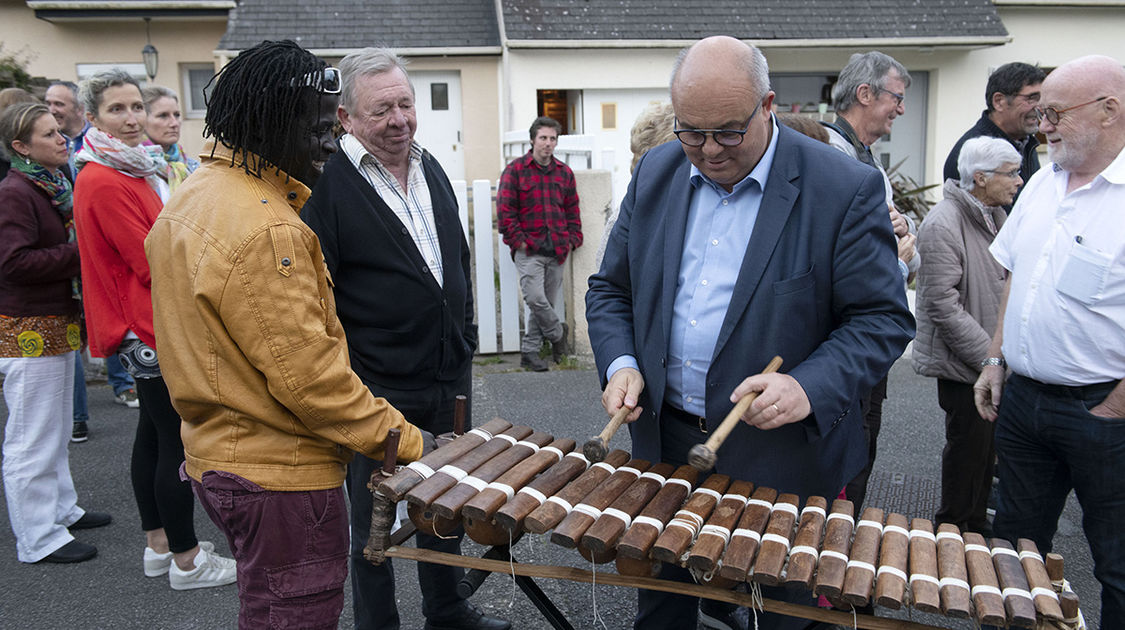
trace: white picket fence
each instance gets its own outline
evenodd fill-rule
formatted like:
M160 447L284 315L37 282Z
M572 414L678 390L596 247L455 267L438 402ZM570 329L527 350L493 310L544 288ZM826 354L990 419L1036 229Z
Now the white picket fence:
M522 310L517 273L508 248L499 237L496 225L494 184L487 180L473 180L470 200L468 184L461 179L451 182L457 199L462 227L466 235L472 255L474 272L473 287L479 337L478 354L494 354L500 352L518 352L520 345L520 319ZM472 230L469 224L472 215Z

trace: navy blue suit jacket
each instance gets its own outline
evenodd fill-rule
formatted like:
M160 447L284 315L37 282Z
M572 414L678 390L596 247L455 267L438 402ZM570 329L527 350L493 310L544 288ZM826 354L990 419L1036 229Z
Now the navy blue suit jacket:
M858 401L889 369L914 334L914 321L908 309L880 173L830 148L781 125L777 148L758 216L719 335L707 379L706 404L708 426L714 430L733 406L728 396L743 379L761 371L775 354L784 358L782 370L798 380L811 402L812 414L804 420L765 432L741 422L718 451L717 471L804 497L812 494L833 498L868 459ZM654 148L638 164L607 246L601 270L590 278L587 305L589 332L603 386L608 363L625 354L636 356L646 384L640 403L646 411L631 427L634 456L659 462L661 445L658 417L665 391L671 321L690 199L690 164L677 141Z

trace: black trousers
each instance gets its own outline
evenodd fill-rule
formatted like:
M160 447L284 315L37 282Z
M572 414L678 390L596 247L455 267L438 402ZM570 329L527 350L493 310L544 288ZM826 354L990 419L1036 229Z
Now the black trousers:
M172 406L168 389L162 378L137 378L135 384L139 405L138 423L131 458L131 480L143 530L148 531L163 528L167 536L170 550L179 553L191 550L198 544L194 527L193 513L195 500L190 483L180 479L179 470L185 459L180 430L181 418Z
M946 441L942 454L941 480L942 490L940 507L935 516L937 523L955 523L962 531L985 532L990 530L986 518L986 512L996 460L994 441L995 424L980 417L975 406L972 385L938 378L937 383L939 405L945 411Z
M347 482L351 506L350 524L351 528L350 558L355 628L365 630L397 630L401 625L396 603L393 563L389 558L380 565L373 565L362 556L369 536L373 498L367 485L372 472L381 468L381 462L357 454L348 468ZM396 390L366 383L374 395L386 398L411 423L436 435L452 430L455 397L460 394L471 396L471 374L467 372L461 381L435 384L423 390ZM429 619L440 619L463 600L456 594L456 586L464 574L463 568L418 562L417 567L419 584L422 594L423 616ZM417 547L443 552L459 554L463 531L459 528L453 537L444 539L419 533L415 537ZM466 430L471 426L471 405L466 414ZM420 623L407 623L408 627L417 627ZM410 615L407 619L417 619L416 615Z

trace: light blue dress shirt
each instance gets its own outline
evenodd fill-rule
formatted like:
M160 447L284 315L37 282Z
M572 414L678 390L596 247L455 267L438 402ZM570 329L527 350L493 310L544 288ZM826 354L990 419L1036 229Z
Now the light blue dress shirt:
M778 129L774 118L770 143L755 168L729 192L705 176L693 165L690 170L689 181L692 188L671 323L665 401L694 415L705 416L706 378L718 337L752 233L776 150ZM607 369L608 378L624 367L637 367L636 357L624 355L614 360Z

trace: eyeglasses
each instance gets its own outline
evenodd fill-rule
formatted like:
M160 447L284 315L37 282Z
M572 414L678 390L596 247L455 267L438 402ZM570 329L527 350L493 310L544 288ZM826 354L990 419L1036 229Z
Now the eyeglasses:
M905 95L894 92L881 87L877 87L875 92L882 92L891 95L896 101L896 107L901 106L905 99Z
M733 147L741 144L752 120L760 109L761 102L755 108L742 130L719 129L674 129L673 132L682 144L691 147L703 147L706 141L709 134L717 144L727 147Z
M1011 178L1015 178L1020 176L1020 169L1015 169L1008 171L1002 171L990 169L986 169L984 172L1003 175Z
M1058 125L1061 119L1061 114L1065 112L1096 103L1110 97L1106 95L1087 102L1061 109L1057 109L1053 107L1049 107L1035 110L1037 115L1041 119L1045 118L1051 125Z
M334 67L329 66L322 69L308 73L299 78L295 78L290 81L290 85L296 87L310 87L323 94L340 94L342 84L341 75L339 69Z

